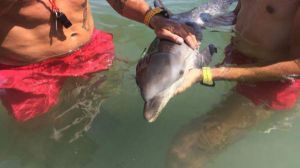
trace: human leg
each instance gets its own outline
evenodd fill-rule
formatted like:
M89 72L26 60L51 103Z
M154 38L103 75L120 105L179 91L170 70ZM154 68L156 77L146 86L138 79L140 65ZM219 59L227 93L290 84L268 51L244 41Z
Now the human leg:
M261 107L256 107L246 98L236 93L233 93L217 107L210 112L203 116L196 118L185 127L176 135L170 148L168 153L167 168L201 168L216 154L221 151L227 146L236 141L250 129L258 123L267 119L274 113L270 110L267 110Z

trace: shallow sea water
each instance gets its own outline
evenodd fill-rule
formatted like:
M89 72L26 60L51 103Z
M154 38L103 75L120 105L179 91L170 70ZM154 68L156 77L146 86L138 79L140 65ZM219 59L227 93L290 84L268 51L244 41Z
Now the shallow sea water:
M226 100L234 84L229 82L218 82L215 88L206 87L199 85L195 85L187 91L171 100L157 121L151 124L145 121L142 114L143 102L134 80L135 66L144 48L148 46L154 37L154 33L141 24L135 23L121 17L112 10L105 1L92 0L93 14L97 28L113 33L118 58L110 71L97 74L89 81L82 79L73 79L67 82L62 94L60 105L47 114L26 123L16 123L0 105L0 168L137 168L166 168L175 163L178 168L192 167L187 165L195 164L197 168L204 163L206 168L299 168L300 162L298 158L300 151L300 119L299 106L292 110L275 114L269 118L239 132L242 122L239 126L228 129L233 138L228 136L230 140L220 140L220 146L207 149L205 147L216 144L222 131L209 135L201 135L201 131L206 130L215 126L196 127L190 126L192 122L201 124L209 112L222 104L222 100ZM221 62L223 55L222 49L230 42L230 34L205 32L204 39L202 46L213 43L219 47L219 53L214 57L213 64ZM175 12L184 11L196 6L205 0L176 1L172 0L165 0L166 5ZM178 159L170 159L168 151L177 151L186 164L178 164ZM226 114L222 114L223 110L219 108L216 114L226 118ZM194 152L188 153L189 144ZM192 141L194 136L200 136L196 141ZM181 141L182 135L190 135ZM197 142L203 142L202 146L197 146ZM213 116L210 123L216 123ZM252 119L245 118L245 122ZM223 130L217 126L217 130ZM246 110L242 113L250 112Z

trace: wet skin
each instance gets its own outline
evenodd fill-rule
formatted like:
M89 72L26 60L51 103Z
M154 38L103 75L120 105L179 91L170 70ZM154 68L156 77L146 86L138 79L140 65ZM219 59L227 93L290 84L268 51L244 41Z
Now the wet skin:
M268 0L252 1L240 0L238 5L235 36L232 41L235 49L247 56L253 58L257 61L255 64L247 65L233 65L225 67L217 67L212 69L213 77L214 80L225 80L247 82L278 80L289 80L287 77L291 75L299 76L300 74L300 22L300 7L299 9L300 1L298 0L284 1ZM201 69L195 69L190 72L189 79L181 87L178 92L182 92L197 82L202 81L202 76Z
M299 32L300 24L300 0L285 1L269 0L258 0L254 1L244 0L240 0L239 4L236 28L236 35L233 40L235 48L249 57L255 58L258 62L257 64L242 66L234 66L223 68L214 68L213 72L215 80L229 80L249 82L275 80L285 80L285 75L290 73L295 74L300 74L299 62L300 54L300 36ZM218 104L218 106L203 116L197 118L180 131L174 139L169 151L168 158L167 167L172 168L203 168L212 157L232 143L241 138L249 129L270 117L275 112L261 107L257 107L245 97L235 93L231 93L228 97ZM188 81L181 91L183 91L197 81L201 80L201 70L193 70Z
M0 32L0 63L14 65L21 65L28 64L44 60L53 57L59 56L74 50L88 42L93 31L94 25L88 0L79 0L57 1L57 6L66 14L74 25L68 29L64 28L59 24L57 32L55 28L55 21L53 13L51 13L51 5L48 0L2 0L0 3L0 23L1 27ZM192 31L185 25L171 22L164 18L159 16L155 16L150 20L150 25L159 37L168 39L179 43L184 41L193 48L197 47L198 43ZM150 7L145 1L137 0L106 0L119 14L135 21L143 23L145 15Z
M296 21L300 19L298 15L299 11L298 11L300 0L283 1L265 0L257 2L242 0L241 3L241 7L239 13L238 13L236 29L238 35L234 42L234 43L238 50L251 57L257 58L262 61L267 61L272 62L274 61L288 59L294 57L298 57L299 53L295 50L297 44L292 44L293 37L300 34L294 30L293 30L297 25Z
M51 6L48 0L18 0L12 1L8 0L0 1L0 12L0 24L2 25L0 31L0 45L1 43L0 52L0 62L6 64L14 64L12 65L25 64L35 62L66 53L79 47L89 41L92 33L94 24L92 18L89 4L84 0L79 0L57 1L57 5L68 17L74 25L68 29L63 28L60 24L58 27L58 32L55 31L54 20L53 15L50 10ZM87 21L83 24L83 15L85 8L87 11ZM82 27L86 25L86 29Z

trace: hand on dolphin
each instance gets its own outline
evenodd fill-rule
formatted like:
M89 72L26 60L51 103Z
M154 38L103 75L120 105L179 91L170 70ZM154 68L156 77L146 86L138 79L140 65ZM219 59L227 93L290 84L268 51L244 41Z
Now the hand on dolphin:
M165 18L161 16L155 16L151 19L150 24L151 26L154 30L158 38L165 39L167 39L174 42L178 44L182 44L184 42L189 45L192 49L195 49L199 47L199 43L196 37L194 29L190 27L185 24L176 22L176 21Z
M153 28L160 39L156 38L153 41L144 57L140 59L136 67L136 82L140 90L144 103L144 117L149 122L154 122L167 104L175 95L184 91L196 83L202 80L202 72L201 68L209 65L212 57L217 51L216 45L210 44L199 51L192 48L197 48L198 44L197 40L201 41L203 38L202 30L206 28L216 29L228 26L232 28L234 25L235 14L229 10L230 5L237 0L210 0L206 3L203 3L198 7L186 12L170 15L169 19L156 15L151 19L150 24ZM187 25L191 26L194 29L190 29ZM162 4L158 2L154 4ZM165 7L161 5L160 7Z
M202 81L202 70L197 68L195 68L190 70L185 74L184 79L184 81L177 89L175 93L175 95L176 95L183 92L189 88L194 84L198 82Z

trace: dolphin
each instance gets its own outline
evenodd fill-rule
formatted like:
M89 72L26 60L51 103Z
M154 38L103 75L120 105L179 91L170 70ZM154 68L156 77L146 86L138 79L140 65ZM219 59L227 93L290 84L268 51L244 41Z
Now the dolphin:
M149 122L154 122L171 98L175 96L177 89L184 83L184 78L188 71L194 68L200 68L207 65L211 62L212 57L217 51L216 47L212 44L210 44L199 53L199 49L192 49L186 44L177 44L167 40L155 38L148 49L144 57L140 59L136 67L136 82L140 90L141 95L144 101L144 117ZM214 29L220 27L233 27L233 23L235 19L235 14L229 10L230 6L237 0L211 0L187 12L176 14L171 13L163 4L160 0L154 0L154 6L166 9L170 19L180 23L186 24L190 26L195 30L198 42L202 40L202 30L208 28Z

